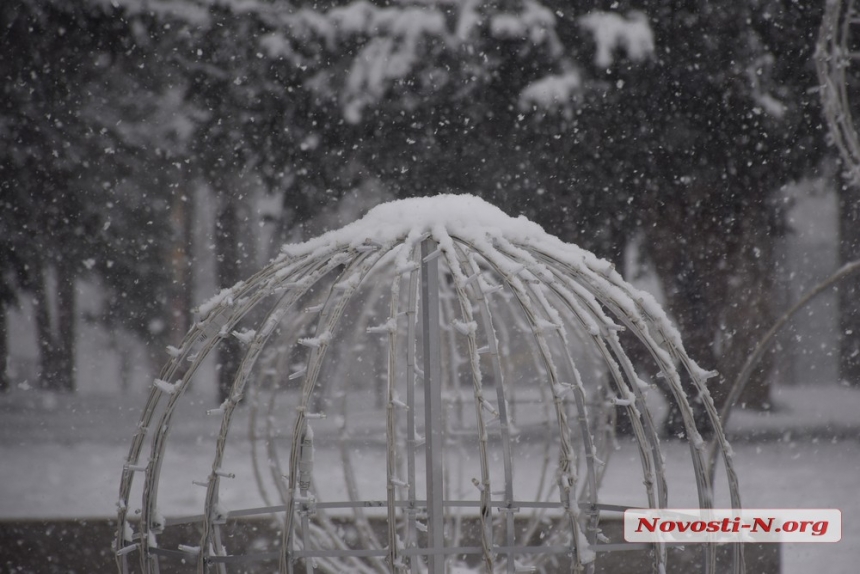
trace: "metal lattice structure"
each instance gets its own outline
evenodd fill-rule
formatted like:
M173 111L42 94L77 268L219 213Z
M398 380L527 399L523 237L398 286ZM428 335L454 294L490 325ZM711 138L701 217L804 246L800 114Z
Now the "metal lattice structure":
M850 91L860 78L852 77L852 73L860 58L860 45L856 45L860 37L856 32L860 19L854 0L830 0L825 3L825 9L817 44L815 58L819 79L823 111L828 124L829 134L838 149L845 166L846 177L854 185L860 184L860 142L851 110Z
M602 503L599 488L614 445L614 416L620 407L629 416L642 474L630 477L630 488L651 508L667 508L669 486L658 433L642 392L645 387L624 347L634 343L647 350L653 374L663 377L684 419L700 508L714 507L704 445L683 389L691 385L700 393L721 449L732 507L742 508L730 450L704 383L709 376L685 354L678 334L654 300L623 281L610 264L553 237L523 218L514 219L473 196L443 196L384 203L355 223L306 243L285 247L279 257L255 276L221 293L199 309L200 318L154 382L122 474L116 543L119 572L158 572L167 562L201 572L234 573L264 562L281 572L496 572L551 571L592 572L604 553L638 547L602 537L600 515L629 507ZM170 429L176 425L180 401L212 351L227 337L237 337L246 348L227 400L210 414L221 421L212 443L211 472L199 483L206 491L201 516L167 519L159 506ZM280 536L270 547L231 554L223 537L227 523L256 515L278 521ZM244 464L264 503L259 507L227 510L223 494L225 481L238 481L236 464ZM250 464L232 461L226 446L241 433L232 427L242 402L248 402ZM158 544L172 524L196 523L194 537L175 549ZM649 557L655 571L664 571L668 558L664 544L654 544ZM708 544L703 555L703 572L715 572L715 549ZM141 493L139 518L129 511L135 484ZM744 571L740 545L735 545L733 572Z

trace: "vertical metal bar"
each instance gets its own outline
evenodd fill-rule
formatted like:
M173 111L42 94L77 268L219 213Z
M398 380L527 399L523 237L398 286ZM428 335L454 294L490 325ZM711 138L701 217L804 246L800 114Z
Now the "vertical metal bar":
M301 519L302 539L304 544L303 549L306 550L311 550L311 538L308 511L304 507L301 511ZM305 566L305 570L306 574L313 574L313 558L307 556L304 558Z
M307 551L312 549L312 537L310 532L309 515L307 503L313 465L313 432L309 422L305 418L303 431L301 436L298 469L299 474L298 479L299 490L301 498L300 510L301 536L303 544L303 550ZM306 556L304 560L306 574L313 574L313 558Z
M397 368L397 318L399 313L401 276L396 273L391 289L391 297L389 307L389 322L394 325L388 332L388 362L387 377L386 452L386 465L387 477L386 484L388 528L388 560L390 572L394 574L402 568L401 558L399 553L402 548L402 542L398 539L397 530L397 516L396 499L403 496L398 496L396 480L398 469L397 409L396 398Z
M447 364L449 396L449 405L454 407L451 419L455 419L456 423L449 420L444 422L446 426L446 432L451 429L453 424L457 424L457 429L461 431L465 430L464 413L464 402L458 374L461 359L458 352L457 338L451 333L440 332L445 341L440 343L440 349L447 347L447 355L442 358ZM450 463L444 469L444 497L448 500L452 499L451 491L462 493L464 485L464 461L470 459L462 441L457 441L458 456L449 459ZM453 527L452 532L449 536L449 545L460 547L463 533L463 523L464 513L462 507L447 507L449 515L453 520ZM454 294L443 290L440 294L440 312L443 316L452 318L456 316L453 307ZM457 470L451 468L456 461ZM454 485L451 476L457 477Z
M488 447L489 434L483 411L490 406L483 397L482 374L476 336L476 328L466 328L462 334L467 337L469 364L475 401L475 421L478 434L478 448L481 477L477 485L480 491L480 511L481 545L486 572L494 572L493 534L493 521L491 503L492 484L490 478ZM476 327L474 320L473 305L466 294L464 286L456 285L455 290L460 309L460 318L463 325L472 325ZM451 268L457 276L463 272L454 254L450 254L445 258Z
M436 258L426 259L438 246L433 239L428 238L422 242L421 248L422 260L421 286L422 290L421 309L422 315L425 406L425 440L427 505L428 511L428 565L430 574L444 574L445 555L438 551L444 547L443 480L443 439L442 382L439 318L439 281L438 262Z
M294 523L291 519L289 522L289 531L286 532L287 538L284 547L285 549L281 556L281 563L282 561L281 571L287 574L294 574L294 564L295 560L294 556L295 546L295 540ZM291 490L288 497L292 499L294 494Z
M418 286L419 273L412 271L410 277L407 312L408 322L406 342L407 362L406 380L407 394L407 463L408 497L409 505L407 511L405 546L410 549L416 546L417 531L416 524L416 452L417 444L415 420L416 416L415 401L415 382L416 372L415 368L417 339L416 334L418 295ZM418 574L419 570L418 563L420 558L413 556L408 557L410 572Z

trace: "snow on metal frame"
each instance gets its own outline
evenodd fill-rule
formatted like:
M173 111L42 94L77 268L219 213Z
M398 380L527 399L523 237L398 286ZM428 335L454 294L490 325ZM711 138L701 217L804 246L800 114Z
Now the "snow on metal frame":
M159 556L181 556L195 563L197 571L227 573L230 563L278 558L280 571L424 572L427 564L437 573L452 568L463 555L477 558L467 567L500 572L528 571L565 555L573 572L592 572L601 552L621 549L599 541L599 510L618 510L599 501L599 484L612 449L612 415L615 404L626 407L638 448L648 506L666 507L668 488L656 427L645 404L640 381L617 333L627 328L646 347L679 407L687 430L700 507L712 507L712 492L702 442L681 379L690 380L702 397L720 445L732 504L742 506L730 451L704 382L712 374L699 368L685 353L678 334L654 299L626 284L610 264L573 245L563 243L524 218L512 218L476 197L465 195L401 200L376 207L359 221L302 244L286 246L278 258L252 278L222 292L198 309L202 317L177 348L153 385L123 471L118 504L117 561L120 572L129 572L135 554L144 573L159 572ZM179 400L210 350L228 336L236 336L247 348L227 399L215 413L222 416L202 515L200 538L176 551L157 546L165 521L156 501L170 424ZM363 497L350 435L351 411L365 389L353 374L355 357L368 356L374 344L384 366L377 438L385 454L385 500ZM219 481L230 474L222 469L234 408L250 390L253 475L268 508L227 511L219 504ZM283 537L278 552L229 556L221 540L221 526L228 519L265 511L281 520ZM340 455L345 496L331 502L320 497L319 472L313 472L314 432L320 407L335 413L339 435L332 440ZM586 345L602 363L606 377L582 377L576 348ZM135 475L143 475L141 513L136 535L127 514ZM540 412L540 442L516 441L531 412ZM346 543L336 520L350 517L358 543ZM652 554L655 570L664 571L668 555L660 544ZM467 546L466 521L477 521L477 545ZM473 485L465 499L457 481L474 470ZM705 548L704 572L715 572L714 548ZM733 572L743 572L743 559L737 544ZM431 300L437 300L439 320L427 319ZM439 349L435 367L426 346L432 340ZM512 355L525 348L529 364L518 364ZM524 448L540 452L536 459L523 459ZM464 461L477 461L474 469L463 471ZM532 486L524 486L523 475L533 475ZM243 319L255 328L238 331ZM384 531L374 527L373 520L386 522ZM280 449L290 452L286 466ZM439 473L430 471L444 458ZM384 508L383 516L366 514Z
M852 70L852 64L860 60L860 53L852 50L852 27L860 26L860 18L855 7L855 0L830 0L825 3L825 7L816 47L815 59L819 80L823 111L828 124L829 134L839 151L845 166L845 175L853 185L860 184L860 142L851 109L848 87L851 83L845 75Z

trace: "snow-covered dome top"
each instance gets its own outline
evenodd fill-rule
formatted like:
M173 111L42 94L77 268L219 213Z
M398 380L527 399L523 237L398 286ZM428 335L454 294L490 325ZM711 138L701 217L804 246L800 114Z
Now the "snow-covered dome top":
M216 565L222 573L234 563L277 559L280 570L443 572L458 568L511 572L557 560L568 561L572 570L594 562L601 556L600 512L620 508L603 502L600 489L613 448L613 424L619 411L628 417L641 472L621 494L630 506L667 507L669 491L658 433L645 399L652 380L660 379L683 417L696 484L696 506L713 506L704 447L684 388L701 395L723 453L732 506L741 507L729 449L704 383L710 375L686 356L679 336L654 298L625 282L609 263L576 246L562 242L523 217L513 218L473 195L442 195L383 203L356 222L303 243L284 247L279 257L248 280L226 289L198 308L199 319L154 382L124 470L120 494L117 537L121 571L128 571L128 556L138 551L144 572L157 572L156 561L179 555L158 546L169 525L197 520L201 534L183 544L182 557L203 572ZM170 432L201 409L182 399L193 380L205 377L207 356L229 339L245 349L226 400L212 412L220 423L209 435L212 455L196 483L206 487L201 517L172 520L158 502L188 485L167 485L171 475L163 472ZM267 515L279 521L281 536L264 548L228 549L221 536L224 523L252 515ZM134 526L128 512L134 476L143 473L140 521ZM233 430L243 402L251 402L246 416L251 440L238 443ZM663 546L647 558L660 571L668 559ZM246 500L251 491L259 492L259 500Z
M437 196L402 199L381 204L373 208L361 219L301 244L285 246L284 251L291 255L298 255L333 244L356 246L368 241L384 244L430 233L440 242L445 236L453 235L472 241L483 241L488 237L504 236L515 241L552 238L540 226L524 217L512 218L495 206L476 196L467 194L457 195L443 194Z

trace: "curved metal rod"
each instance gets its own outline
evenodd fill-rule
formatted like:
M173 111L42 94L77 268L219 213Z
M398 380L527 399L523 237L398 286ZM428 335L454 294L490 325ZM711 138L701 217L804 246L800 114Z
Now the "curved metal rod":
M133 481L134 473L140 468L139 459L147 434L158 406L162 403L165 394L159 386L153 385L144 408L127 457L120 483L119 499L117 503L118 512L116 550L122 550L125 539L125 531L130 528L127 522L128 501ZM179 347L171 352L171 357L159 373L158 380L171 381L182 365L190 359L193 363L186 375L175 387L181 395L189 379L214 344L213 340L192 354L193 347L201 340L205 341L209 328L221 314L216 308L195 325L185 336ZM277 270L299 265L308 260L305 256L291 260L282 259L273 266ZM145 557L150 537L141 535L142 539L140 557L143 571L147 572L150 566ZM122 571L127 570L127 554L123 553L118 565ZM240 283L231 289L237 290L246 284ZM141 520L141 525L149 529L148 522ZM255 277L263 275L267 270L262 270ZM222 290L222 296L232 290ZM152 464L151 460L147 465L147 471ZM146 491L147 482L143 487ZM151 482L148 487L152 489Z
M854 12L854 0L841 1L833 0L825 3L825 8L819 32L814 58L818 75L823 112L828 124L829 133L841 156L846 168L846 175L852 185L860 184L860 146L848 95L845 71L849 64L851 51L849 33L850 17Z
M282 547L279 570L280 574L286 574L291 571L294 519L300 450L300 441L306 427L306 413L311 395L318 379L322 365L322 360L329 346L330 340L342 315L346 305L358 288L369 271L387 250L381 247L378 251L356 254L341 275L347 279L333 283L327 300L320 315L317 332L318 346L312 348L308 361L307 372L302 384L299 407L295 422L291 448L288 496L286 503L286 520L282 535ZM343 289L341 297L334 298L334 291Z
M670 389L678 405L688 437L696 481L700 508L713 508L712 494L703 454L704 442L696 428L692 410L681 384L680 376L672 360L675 356L682 357L686 356L679 344L677 334L667 332L671 327L656 320L647 309L641 294L631 292L612 269L610 264L586 252L580 250L582 264L573 258L563 261L551 254L535 250L543 260L552 261L570 274L581 279L583 285L633 333L645 344L666 378ZM706 545L705 574L713 572L715 568L715 551L712 545ZM634 307L622 306L622 301L611 293L619 289L634 303ZM693 363L681 362L687 370ZM697 382L696 377L690 372L691 377ZM715 428L719 429L719 423L715 422ZM517 250L523 250L522 246L517 246Z
M293 282L300 282L301 286L287 292L272 309L263 322L263 327L255 334L250 346L238 368L231 387L229 397L221 407L223 414L212 466L212 471L209 476L204 508L204 519L200 545L201 551L198 557L198 574L204 574L206 567L205 561L210 541L210 532L217 532L217 525L214 520L218 503L218 492L220 484L220 471L224 455L233 412L241 400L247 382L257 360L265 345L286 314L317 281L342 263L339 258L331 258L323 264L316 264L300 271L304 275L290 274L284 279ZM219 553L224 549L216 538L214 550Z
M397 320L399 312L400 296L402 274L396 274L391 285L389 308L389 316L386 322L387 326L388 350L386 379L387 379L386 447L386 492L388 525L388 569L393 574L401 567L400 553L403 549L397 535L397 514L396 503L398 483L397 472L397 405L398 401L396 389L397 377Z
M508 410L508 399L506 395L505 384L499 356L498 340L494 326L491 309L482 289L478 286L473 291L480 312L496 389L497 405L500 420L504 475L504 496L507 507L501 509L505 516L505 545L512 548L515 544L515 538L513 478L513 468L511 442L511 428ZM480 274L480 269L471 252L467 254L462 243L454 242L460 266L467 266L469 276ZM513 556L507 556L507 572L512 574L516 571Z
M668 494L662 457L659 451L659 438L641 392L637 383L638 379L629 359L621 347L616 334L608 328L615 325L605 314L589 292L579 293L579 300L571 298L572 292L564 292L558 289L555 284L550 284L552 289L565 303L587 332L591 329L591 336L610 372L610 379L615 383L616 391L627 403L626 408L632 424L642 468L648 503L653 508L666 507ZM659 544L654 556L656 570L665 569L666 555L665 545ZM577 291L580 287L568 279L558 269L550 268L557 281L567 283L571 291ZM613 356L613 352L621 363L621 368ZM654 488L657 484L657 496L655 497ZM609 341L612 353L605 342Z
M540 286L546 285L561 298L564 303L571 302L570 294L565 293L565 289L557 284L539 282L531 283L531 289L534 293L538 302L551 323L562 326L554 331L561 344L561 353L573 382L571 386L576 408L576 415L582 437L585 464L586 484L584 488L589 503L585 528L586 539L591 547L596 546L599 514L596 509L598 501L597 465L599 461L589 423L585 390L579 371L569 350L571 346L564 323L557 309L550 304ZM544 265L527 268L530 274L551 277ZM593 572L594 566L593 560L586 565L586 572ZM574 498L579 505L579 498L574 494Z
M783 314L761 339L747 359L744 365L733 383L726 401L720 410L720 416L725 427L728 422L733 408L737 403L750 378L755 367L769 347L772 340L791 318L820 294L841 281L860 272L860 259L849 263L840 268L837 272L815 286ZM709 462L712 475L716 464L715 445L711 443Z
M334 386L339 385L340 391L335 387L330 390L328 394L339 394L341 398L340 403L343 424L341 428L341 436L339 448L343 467L344 480L349 500L357 503L361 498L356 479L352 460L347 423L349 415L347 407L349 403L349 392L355 386L347 383L344 368L348 361L338 361L338 371L333 378ZM353 511L354 524L362 548L382 549L383 546L373 529L362 507L356 505ZM384 290L381 284L374 284L366 296L362 310L352 329L353 338L366 331L376 310L375 305ZM387 570L384 560L377 556L367 558L374 565L376 573ZM389 254L403 247L399 245L390 250ZM383 259L388 255L383 255Z
M263 477L263 466L268 470L282 502L286 502L286 492L283 485L283 478L280 472L282 467L274 438L277 432L274 428L274 414L278 394L283 382L290 379L288 374L280 379L271 378L268 400L265 404L265 413L260 414L264 407L262 403L262 381L252 387L253 391L249 414L249 436L253 475L262 499L267 506L271 506L272 502ZM274 366L263 367L264 372L270 370L275 374L289 373L291 355L284 344L284 350L275 356ZM311 321L310 314L302 314L295 318L293 323L296 332L302 332ZM256 443L261 440L265 441L265 452L268 457L264 465ZM261 432L257 429L259 417L263 419Z
M518 259L495 248L475 249L505 281L514 294L530 326L531 332L537 344L538 350L547 370L548 384L551 388L560 437L559 468L557 479L561 504L567 514L572 536L571 544L573 549L578 549L580 540L579 511L578 503L571 494L576 492L577 478L575 471L577 460L575 451L572 447L569 426L563 398L560 393L563 388L556 368L552 360L552 355L541 326L542 322L551 322L541 316L517 274L524 269ZM585 569L581 552L575 551L570 571L581 572ZM590 434L586 433L585 439L589 440Z
M474 328L465 328L464 333L467 339L469 362L474 392L476 424L479 436L479 456L481 471L480 494L481 505L480 509L481 539L485 567L488 573L493 571L494 558L492 549L493 543L491 512L491 483L488 458L488 431L484 417L485 403L476 335L477 324L474 320L472 305L465 291L466 278L461 269L453 239L445 233L435 233L434 237L454 278L454 288L460 307L460 323L465 326L474 326Z
M656 323L656 330L665 341L676 340L667 349L675 362L682 364L698 392L706 413L714 431L714 440L720 447L723 457L728 487L732 508L742 509L738 477L732 456L733 452L724 432L720 417L706 384L706 380L716 375L715 371L704 371L684 351L678 333L667 321ZM744 550L743 544L734 544L732 548L733 552L733 572L740 574L745 573ZM707 445L702 441L702 437L696 431L690 444L695 453L707 456ZM709 501L713 502L713 480L709 464L706 458L706 470L705 484L708 489ZM709 556L708 563L711 567L715 567L715 556L712 545L707 545L706 550ZM643 300L635 301L643 315L651 315ZM629 294L630 286L623 283L618 275L617 286ZM694 456L694 466L698 467L698 462ZM661 309L653 308L661 313Z
M552 445L549 438L552 434L552 428L553 418L552 405L546 385L536 384L542 409L542 421L547 439L543 441L543 449L541 455L541 469L538 475L537 488L533 500L544 502L549 501L557 484L550 480L548 476L552 462ZM528 332L530 328L522 316L511 309L503 307L509 315L498 322L499 329L502 341L510 341L509 328L509 323L522 332ZM541 508L533 513L521 536L521 540L531 540L543 522L547 509ZM547 376L545 366L541 361L534 338L525 337L529 350L529 357L539 380ZM513 367L509 358L505 353L508 372L513 372ZM504 297L506 292L499 292L499 297Z
M460 304L457 296L452 291L448 281L441 280L439 284L440 330L440 349L443 353L442 362L448 366L448 377L442 377L444 400L456 409L455 416L444 417L445 431L448 436L454 435L453 426L455 417L458 430L463 432L465 428L463 407L465 402L462 387L459 383L459 368L465 362L460 355L457 338L458 334L448 326L455 315L454 303ZM461 441L456 441L460 457L457 470L452 469L453 464L446 464L443 470L444 500L454 500L453 490L461 497L465 487L462 461L468 458L468 453ZM457 507L449 509L446 519L454 524L449 527L452 532L450 539L450 546L462 546L464 509ZM456 482L452 479L452 475L456 476ZM447 349L447 355L443 354Z
M171 421L179 399L184 393L192 377L208 354L223 338L227 337L239 321L263 298L272 294L268 287L258 279L275 271L277 265L258 272L250 282L240 282L230 289L221 290L220 299L205 319L192 329L201 333L188 339L203 339L204 347L193 355L194 362L177 383L157 379L152 390L169 396L151 441L150 459L145 469L141 515L141 567L144 572L157 574L158 568L157 561L150 555L149 548L154 543L157 532L153 528L159 515L157 507L158 484ZM178 367L174 356L170 372L174 372ZM203 548L200 557L208 549ZM289 262L284 266L289 269ZM188 349L182 353L187 355Z
M153 385L141 416L137 431L134 435L120 485L120 498L118 502L118 529L124 528L127 506L134 473L130 466L137 467L141 450L154 414L164 395L161 389ZM192 355L192 347L201 339L205 339L205 334L209 325L219 313L210 313L186 334L179 348L171 351L171 358L162 369L159 375L159 380L170 381L182 363L199 358L200 351ZM118 550L122 544L122 537L121 532L118 541ZM292 264L298 264L297 260Z
M345 486L350 500L356 502L361 500L355 478L350 452L347 428L348 415L346 407L350 385L347 385L342 366L347 362L339 361L337 370L332 378L332 384L320 389L323 402L326 396L340 395L340 405L342 420L340 443L339 448L341 456ZM354 523L362 548L380 549L383 547L372 528L362 508L356 505L353 509ZM361 312L349 332L349 336L355 337L357 333L364 332L374 312L374 305L380 293L384 290L380 284L374 284L370 289L370 293L364 296ZM337 528L331 521L325 509L317 508L316 516L326 534L326 540L336 548L343 549L348 548L337 533ZM377 556L366 557L374 567L372 569L360 558L352 556L346 558L352 570L379 572L387 569L383 560ZM270 441L272 464L268 465L276 478L281 477L281 467L274 441ZM286 504L289 495L282 480L278 480L282 501ZM399 249L399 244L379 257L378 265L393 252ZM312 478L312 484L316 485L316 474ZM368 276L373 273L375 267L368 270ZM314 485L313 492L320 492ZM274 395L271 406L273 413ZM361 287L366 285L362 280ZM268 419L270 426L272 417Z
M499 341L506 346L510 340L510 328L524 332L531 332L531 326L522 314L515 312L513 307L501 306L499 311L508 312L507 316L494 323L494 328L497 326L500 334ZM546 478L551 462L551 446L550 441L544 441L544 452L543 461L534 499L540 501L544 500L543 488L550 482L550 490L546 496L551 496L552 490L556 485ZM553 409L546 385L536 384L540 397L544 416L543 421L547 431L546 436L550 436L552 427ZM539 379L548 376L545 363L541 360L540 354L533 336L525 339L529 349L528 357L530 358ZM494 274L494 280L504 285L503 277L496 270L477 250L468 254L474 260L475 255L481 256L483 260ZM503 358L508 367L502 372L513 372L515 367L511 364L509 349L499 354L500 363ZM510 301L515 297L508 289L503 289L494 295ZM545 509L539 509L531 521L538 523ZM528 540L534 532L531 527L527 527L523 539ZM515 406L517 385L512 385L510 388ZM514 425L514 413L512 409L508 426ZM486 278L481 272L485 280L481 287L487 284Z

